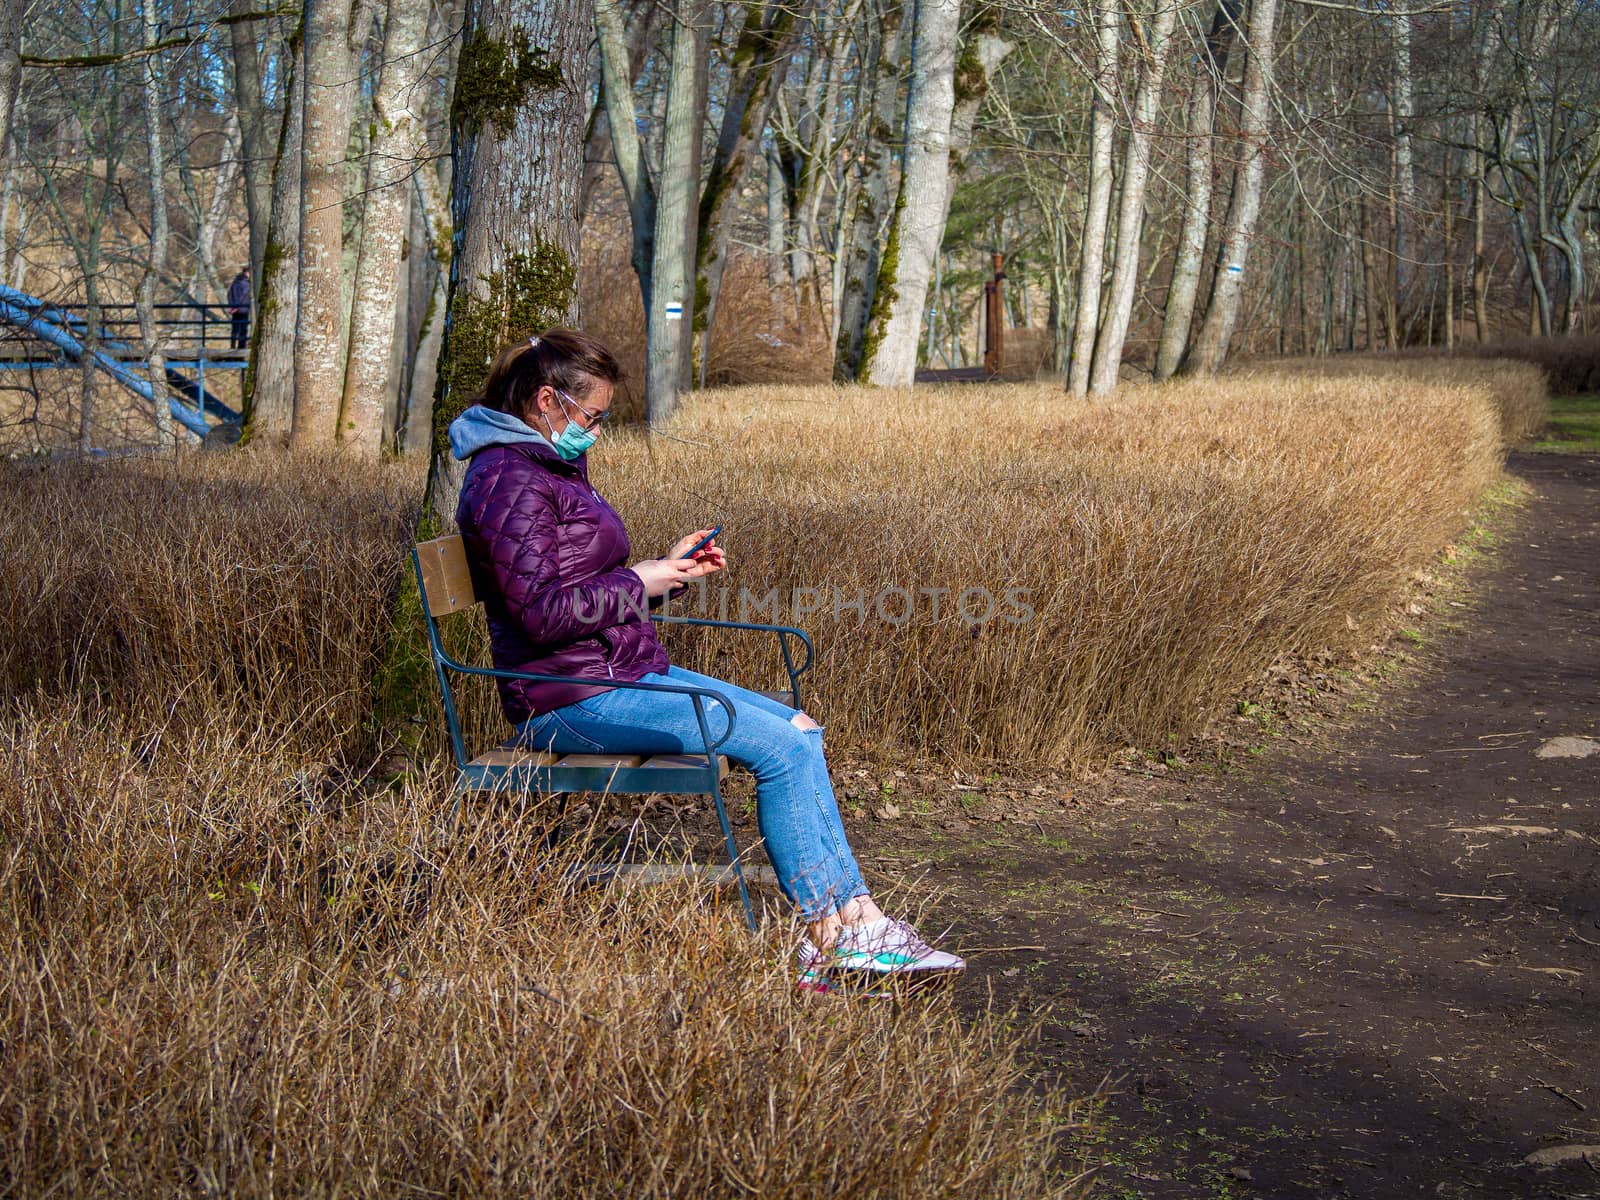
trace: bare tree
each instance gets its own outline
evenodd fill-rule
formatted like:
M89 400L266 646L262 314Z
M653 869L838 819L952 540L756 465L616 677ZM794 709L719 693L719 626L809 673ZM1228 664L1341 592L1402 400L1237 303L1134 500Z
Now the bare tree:
M210 196L199 215L194 241L193 260L184 290L191 297L204 303L220 289L216 260L218 242L231 215L241 173L241 127L237 112L229 112L222 136L223 143L217 164Z
M1213 149L1218 95L1235 29L1242 10L1242 0L1218 0L1209 32L1202 41L1193 72L1186 151L1185 200L1183 221L1168 291L1154 373L1157 379L1169 378L1180 366L1187 348L1200 281L1212 207L1214 159Z
M169 222L166 195L164 140L162 130L162 87L160 54L151 52L139 65L142 73L141 90L146 137L148 189L151 211L148 255L137 298L137 315L147 368L158 448L169 452L175 445L172 416L167 403L166 363L156 320L156 290L167 265L169 249ZM145 47L154 47L158 41L158 24L153 9L153 0L141 0L139 14Z
M271 122L262 89L262 58L259 39L268 24L251 14L260 6L252 0L231 0L228 24L232 54L235 110L249 230L252 279L262 281L271 209L273 154ZM278 60L280 70L287 64L281 55Z
M1096 338L1090 391L1107 394L1116 388L1137 286L1144 219L1145 192L1150 170L1151 144L1160 105L1169 49L1178 13L1177 0L1154 0L1154 12L1149 14L1140 32L1137 15L1129 13L1141 48L1139 76L1132 116L1132 125L1126 142L1117 223L1117 239L1107 311Z
M23 28L23 16L27 6L25 0L0 0L0 154L8 153L22 74L20 51Z
M617 0L593 0L600 55L601 89L611 135L613 155L628 206L632 236L632 264L639 282L646 313L647 330L651 318L650 301L657 200L654 185L645 162L634 101L632 59L623 14Z
M857 153L851 157L859 162L861 177L847 241L843 251L844 270L839 293L838 325L833 374L836 381L854 380L859 372L863 341L876 287L884 225L889 215L889 180L893 162L892 139L899 92L903 37L902 4L889 0L873 22L875 41L871 116ZM777 249L781 262L781 235Z
M698 187L697 154L702 128L700 93L702 10L700 0L677 0L671 42L671 58L665 118L647 326L646 406L649 424L655 428L669 420L676 408L680 389L687 383L689 339L686 335L694 320L693 270L696 234L694 216Z
M1227 355L1239 313L1243 282L1260 210L1270 112L1268 99L1272 84L1277 0L1251 0L1245 73L1240 118L1241 164L1236 168L1220 255L1205 316L1184 368L1188 373L1208 375L1218 369Z
M752 150L757 148L788 64L796 20L805 13L805 3L747 3L743 23L733 53L721 126L710 169L700 199L698 212L696 294L705 296L705 311L696 315L696 323L703 326L707 351L713 333L725 267L733 215ZM701 383L703 387L709 353L703 351L700 357Z
M304 31L296 31L289 39L285 52L284 109L273 176L268 229L262 270L257 283L256 316L250 363L243 383L247 436L268 445L285 446L289 439L295 405L295 340L299 299L302 152L305 100Z
M412 173L416 172L423 142L423 39L428 25L428 10L412 0L388 0L383 37L382 62L374 103L372 138L365 177L364 211L353 283L349 340L338 425L339 441L356 449L363 457L376 458L384 448L387 426L386 418L396 341L395 330L401 262L410 210Z
M950 130L955 101L955 69L960 23L960 0L918 0L914 22L902 173L887 246L883 256L862 353L861 378L879 386L906 386L913 382L924 307L935 260L943 238L948 192Z
M1086 396L1090 382L1093 347L1098 329L1113 177L1121 11L1116 1L1096 3L1091 10L1096 46L1091 125L1091 162L1087 209L1082 237L1078 278L1078 308L1069 367L1068 388L1073 395Z
M347 348L347 310L344 285L343 242L346 166L352 110L358 82L358 60L372 24L372 0L305 0L305 79L295 372L295 402L289 443L295 448L331 445L337 437Z

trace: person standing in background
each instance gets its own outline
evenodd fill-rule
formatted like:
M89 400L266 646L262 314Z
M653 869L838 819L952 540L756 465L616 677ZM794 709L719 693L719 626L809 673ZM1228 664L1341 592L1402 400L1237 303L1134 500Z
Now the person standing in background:
M246 349L248 345L248 332L252 301L252 289L249 266L241 268L230 284L227 296L227 304L231 319L230 349Z

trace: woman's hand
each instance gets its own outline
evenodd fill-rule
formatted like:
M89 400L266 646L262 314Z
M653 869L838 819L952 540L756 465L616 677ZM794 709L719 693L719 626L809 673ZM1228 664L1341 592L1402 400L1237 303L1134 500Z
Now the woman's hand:
M689 578L699 578L724 569L727 564L726 555L713 538L689 560L696 568ZM709 528L693 532L675 543L668 555L668 560L682 560L689 550L715 531Z
M644 583L647 597L654 598L663 596L676 589L688 586L692 581L716 569L695 560L682 558L645 559L632 565L631 569Z

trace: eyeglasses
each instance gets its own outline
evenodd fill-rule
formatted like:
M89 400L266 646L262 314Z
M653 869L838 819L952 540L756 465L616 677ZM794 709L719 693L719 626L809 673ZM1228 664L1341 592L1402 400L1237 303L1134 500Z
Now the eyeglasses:
M586 420L585 429L590 430L595 429L608 419L611 414L609 409L598 413L592 412L576 402L570 395L552 385L552 390L565 401L578 411Z

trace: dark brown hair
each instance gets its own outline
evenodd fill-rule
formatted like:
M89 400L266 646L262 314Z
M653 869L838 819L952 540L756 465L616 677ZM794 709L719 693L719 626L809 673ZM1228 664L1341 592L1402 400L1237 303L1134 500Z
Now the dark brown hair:
M530 338L524 338L502 349L492 364L477 403L510 414L526 422L530 416L540 387L550 385L578 401L588 397L599 380L615 385L623 380L624 372L610 351L596 338L576 330L556 328Z

